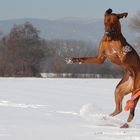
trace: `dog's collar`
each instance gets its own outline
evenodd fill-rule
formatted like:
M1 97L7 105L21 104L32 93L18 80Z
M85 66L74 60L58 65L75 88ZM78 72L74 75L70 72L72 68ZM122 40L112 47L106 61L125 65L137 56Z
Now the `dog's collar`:
M104 34L104 35L109 37L113 37L113 38L118 36L122 34L119 32L113 32L115 31L109 32L105 31Z

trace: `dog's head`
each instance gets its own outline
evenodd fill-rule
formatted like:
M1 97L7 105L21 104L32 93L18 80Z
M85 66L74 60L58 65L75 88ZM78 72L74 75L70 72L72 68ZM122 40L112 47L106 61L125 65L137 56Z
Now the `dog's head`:
M117 13L112 13L112 9L107 9L109 10L106 10L104 17L105 32L106 35L108 36L112 36L114 34L120 34L121 32L121 26L119 20L120 19L124 17L127 17L128 13L124 12L126 13L122 13L116 14Z

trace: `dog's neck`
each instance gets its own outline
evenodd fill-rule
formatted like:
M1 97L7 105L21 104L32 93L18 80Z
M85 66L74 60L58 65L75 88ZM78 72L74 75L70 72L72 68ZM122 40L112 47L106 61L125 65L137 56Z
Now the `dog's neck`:
M128 44L125 38L122 33L115 33L109 36L105 34L103 37L104 42L105 41L110 41L108 42L113 41L115 40L116 41L121 41L122 43L122 45L126 46L124 45Z
M109 35L106 31L104 34L104 36L108 37L106 38L114 39L112 40L117 39L123 36L121 32L111 32Z

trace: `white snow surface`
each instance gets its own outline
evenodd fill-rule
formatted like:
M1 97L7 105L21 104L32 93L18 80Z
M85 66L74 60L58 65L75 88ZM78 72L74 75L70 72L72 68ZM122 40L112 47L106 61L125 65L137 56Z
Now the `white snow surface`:
M111 117L108 115L114 111L115 104L114 103L114 91L116 86L120 79L54 79L32 78L0 78L0 140L140 140L140 104L138 104L135 117L128 129L120 129L120 127L127 119L129 112L123 112L117 116ZM123 102L123 107L127 99L131 96L126 96Z

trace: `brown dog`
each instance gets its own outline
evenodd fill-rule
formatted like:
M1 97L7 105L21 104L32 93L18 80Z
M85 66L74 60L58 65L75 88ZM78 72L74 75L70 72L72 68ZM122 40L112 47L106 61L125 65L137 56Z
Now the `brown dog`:
M125 95L126 95L132 92L132 96L134 92L134 91L140 88L140 59L138 55L134 49L132 47L126 40L122 34L121 31L120 19L126 17L127 17L128 13L119 13L121 14L112 13L112 9L108 9L105 13L104 18L104 25L105 33L100 42L99 47L98 53L96 57L92 57L72 58L67 58L66 61L68 63L91 63L100 64L104 63L105 59L108 58L111 62L116 64L120 66L124 71L124 75L122 79L116 87L115 92L115 99L116 107L114 111L114 112L109 115L114 116L118 114L122 111L122 101ZM128 122L132 121L133 117L134 119L135 108L139 98L139 96L134 102L133 106L130 109L130 113L126 123L121 126L121 128L127 128L128 126Z

